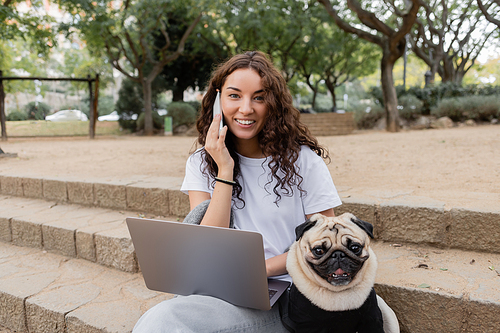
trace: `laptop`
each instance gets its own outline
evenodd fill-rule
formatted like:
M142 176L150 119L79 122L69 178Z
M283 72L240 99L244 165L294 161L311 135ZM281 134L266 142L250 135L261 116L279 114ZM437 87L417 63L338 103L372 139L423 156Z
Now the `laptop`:
M152 290L181 295L190 295L195 294L213 296L238 306L268 311L291 284L287 281L267 279L262 235L256 232L232 229L140 218L125 218L129 230L146 286Z

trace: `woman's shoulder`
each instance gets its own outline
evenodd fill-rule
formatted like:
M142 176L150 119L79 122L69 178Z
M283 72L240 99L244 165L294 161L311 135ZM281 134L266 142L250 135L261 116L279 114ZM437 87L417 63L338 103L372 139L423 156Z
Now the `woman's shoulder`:
M196 165L198 166L204 163L205 163L204 152L204 147L200 148L197 149L197 150L192 153L191 153L186 162L186 165Z
M317 158L322 159L322 157L320 156L315 152L309 146L305 145L301 145L300 148L299 158L312 158L316 159Z
M317 166L325 164L325 160L307 145L301 145L301 149L299 153L299 156L296 163L300 167L298 168L303 168L307 169L317 167Z
M203 147L196 149L194 152L189 155L188 160L198 160L202 159L203 155L203 153L205 150L205 148Z

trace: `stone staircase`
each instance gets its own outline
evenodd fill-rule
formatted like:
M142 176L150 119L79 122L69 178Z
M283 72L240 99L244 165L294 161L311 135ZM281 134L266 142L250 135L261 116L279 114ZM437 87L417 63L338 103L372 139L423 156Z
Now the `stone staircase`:
M353 116L353 113L322 113L312 114L300 113L300 119L309 129L313 136L322 136L345 135L352 133L356 128Z
M0 175L0 326L15 332L79 333L88 332L130 332L138 319L148 308L173 296L149 290L145 287L124 218L130 215L169 220L181 220L189 210L187 196L179 192L181 179L168 177L147 181L131 179L118 182L98 180L83 182L73 179L41 179ZM395 311L399 319L402 332L500 332L500 249L497 245L500 239L500 206L477 208L455 206L426 198L406 196L369 196L355 194L343 197L344 204L336 210L337 214L348 211L374 224L376 240L373 246L379 261L376 290Z

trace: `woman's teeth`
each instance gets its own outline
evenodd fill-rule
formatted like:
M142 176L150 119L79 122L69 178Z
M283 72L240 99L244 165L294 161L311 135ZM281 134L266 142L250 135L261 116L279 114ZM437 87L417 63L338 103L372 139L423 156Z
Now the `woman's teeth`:
M256 121L250 120L240 120L238 119L235 121L243 125L249 125L255 122Z

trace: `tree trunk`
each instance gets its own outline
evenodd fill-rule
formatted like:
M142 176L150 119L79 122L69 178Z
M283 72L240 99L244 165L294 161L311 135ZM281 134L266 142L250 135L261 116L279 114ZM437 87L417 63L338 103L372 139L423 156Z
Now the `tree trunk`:
M319 80L316 84L313 85L310 81L310 77L306 77L306 83L313 92L312 104L311 108L314 109L316 104L316 100L318 91Z
M326 80L325 78L325 83L328 89L331 94L332 98L332 111L335 112L336 112L337 108L336 103L336 99L335 90L336 84L335 82L336 80L333 82L330 81L328 77Z
M398 104L396 91L393 80L393 71L394 63L388 55L384 55L382 59L381 66L381 78L382 88L384 99L384 104L386 116L386 130L390 132L397 132L400 130L399 121L399 116L397 106Z
M454 82L455 83L459 85L462 85L462 83L465 73L464 71L458 71L455 73Z
M313 90L313 95L311 108L314 109L316 105L317 91L317 89Z
M144 79L142 80L144 99L144 111L145 115L144 122L144 135L149 136L153 135L153 129L152 106L152 93L151 82L148 80Z

